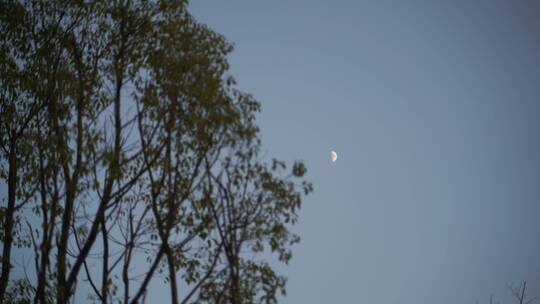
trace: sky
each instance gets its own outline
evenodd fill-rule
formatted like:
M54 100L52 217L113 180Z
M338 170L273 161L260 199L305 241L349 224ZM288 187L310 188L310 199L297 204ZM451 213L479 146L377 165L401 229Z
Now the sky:
M527 280L528 294L540 297L540 144L540 2L532 0L510 1L489 0L445 1L311 1L196 0L189 5L193 14L236 45L230 57L231 71L242 90L252 93L263 105L259 118L265 155L290 161L304 160L308 169L307 178L314 183L315 192L304 200L299 223L294 229L303 239L294 249L293 261L287 267L276 265L288 278L287 296L281 299L281 303L450 303L488 303L490 295L504 303L510 303L511 295L507 285ZM330 160L330 150L336 150L340 157L334 164Z

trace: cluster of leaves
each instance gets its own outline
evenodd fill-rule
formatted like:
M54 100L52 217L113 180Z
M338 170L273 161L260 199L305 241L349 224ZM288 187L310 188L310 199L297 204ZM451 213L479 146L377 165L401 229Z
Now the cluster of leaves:
M276 160L266 163L261 158L259 132L255 117L261 106L252 96L237 89L234 78L228 74L227 56L233 49L225 38L193 19L184 0L49 1L3 0L0 4L0 142L0 178L6 181L8 196L2 198L0 235L3 245L0 302L68 303L80 289L96 302L138 303L144 300L151 280L162 275L169 286L171 303L276 303L278 294L285 294L286 279L275 272L268 260L273 254L281 262L288 263L292 255L291 248L300 238L288 229L297 222L302 197L313 190L311 184L302 180L307 170L301 162L294 163L287 173L286 163ZM10 252L17 246L29 248L33 255L33 271L20 280L12 275L14 260Z

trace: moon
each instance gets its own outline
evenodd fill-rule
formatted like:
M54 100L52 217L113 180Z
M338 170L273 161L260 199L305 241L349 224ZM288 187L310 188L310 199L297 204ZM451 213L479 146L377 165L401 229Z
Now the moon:
M331 161L334 162L337 160L338 156L336 152L335 151L331 151L330 154Z

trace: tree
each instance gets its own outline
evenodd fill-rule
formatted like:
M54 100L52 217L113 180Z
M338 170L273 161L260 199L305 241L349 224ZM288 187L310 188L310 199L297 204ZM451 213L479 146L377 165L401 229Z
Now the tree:
M226 57L233 48L223 37L197 21L188 13L186 1L65 1L8 0L0 2L0 29L2 33L0 68L6 72L0 75L0 118L1 178L7 181L8 195L1 213L3 246L0 301L32 301L36 303L66 303L76 295L78 285L85 285L94 301L136 303L144 300L149 282L164 272L172 303L213 302L234 303L275 302L278 291L285 293L285 278L277 275L268 262L246 253L277 252L279 261L288 262L291 257L290 246L299 240L288 229L296 222L302 196L312 191L312 185L301 180L306 171L302 163L295 163L289 176L278 175L287 165L275 159L269 166L259 157L260 143L255 117L261 106L251 95L239 91L233 78L226 73L229 67ZM19 245L32 248L35 273L22 280L10 280L13 240ZM10 296L21 290L19 299ZM142 259L148 263L133 263Z
M36 154L32 147L32 140L37 134L36 120L45 106L33 96L33 90L36 86L36 82L32 75L37 72L37 63L33 59L35 52L31 48L27 40L27 36L18 32L24 31L24 25L15 21L23 16L19 7L1 3L0 8L3 12L0 27L0 31L3 32L0 50L0 112L0 178L7 179L7 204L0 209L1 228L0 233L3 245L1 260L2 267L0 278L0 299L4 298L12 267L11 260L11 253L14 242L19 246L29 245L20 234L20 216L16 213L25 206L35 193L34 183L35 179ZM5 18L8 13L12 18ZM2 200L2 205L6 202Z
M531 298L527 299L525 292L526 291L527 281L522 281L524 282L520 282L519 287L515 287L513 284L509 284L508 287L513 297L516 301L516 303L521 304L528 304L533 303L539 299L536 297ZM494 304L494 300L492 295L491 295L489 300L489 304ZM477 300L476 303L480 303ZM498 300L497 303L501 303Z
M528 299L526 298L525 294L527 282L523 281L519 286L518 288L514 287L513 285L509 285L509 288L512 294L515 298L519 304L528 304L537 300L539 300L535 297Z

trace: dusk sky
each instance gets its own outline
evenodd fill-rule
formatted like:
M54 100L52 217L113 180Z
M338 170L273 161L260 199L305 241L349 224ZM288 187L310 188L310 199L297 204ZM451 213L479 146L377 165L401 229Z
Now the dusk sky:
M288 294L281 303L367 303L371 304L410 303L488 303L490 295L504 303L511 303L511 293L506 285L527 280L527 295L540 297L540 102L540 2L531 0L513 1L268 1L237 0L224 1L197 0L190 5L195 16L236 45L230 57L231 71L242 90L253 93L263 106L259 119L265 155L291 161L298 159L305 161L316 192L306 198L295 231L302 237L290 265L278 269L289 277ZM330 150L336 150L340 157L334 164L330 160Z

